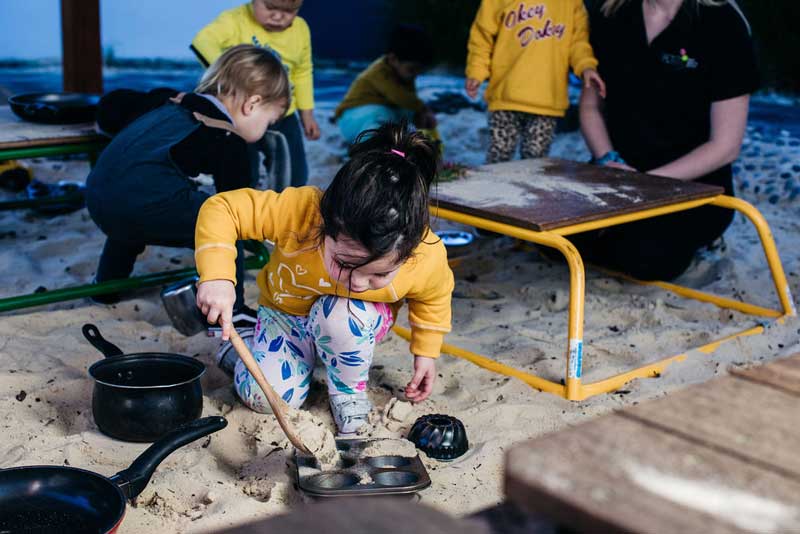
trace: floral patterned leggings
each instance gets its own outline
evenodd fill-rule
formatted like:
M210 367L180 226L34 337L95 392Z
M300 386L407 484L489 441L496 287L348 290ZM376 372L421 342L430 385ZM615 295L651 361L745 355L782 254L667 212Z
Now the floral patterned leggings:
M259 307L252 349L253 354L264 374L277 393L293 408L298 408L308 395L312 371L318 355L326 367L329 394L351 394L365 390L375 345L386 335L393 323L392 312L388 304L370 302L333 296L322 296L312 306L308 316L294 316L263 306ZM261 413L270 412L269 405L260 388L240 359L235 366L234 382L237 393L244 403L253 410Z

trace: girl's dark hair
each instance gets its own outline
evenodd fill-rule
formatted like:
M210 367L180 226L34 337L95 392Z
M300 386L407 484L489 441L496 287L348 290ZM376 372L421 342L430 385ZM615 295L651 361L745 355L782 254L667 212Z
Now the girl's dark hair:
M407 260L422 240L429 225L428 197L430 187L437 173L438 150L434 142L420 132L410 132L406 122L398 123L387 123L376 129L362 132L349 150L350 159L338 172L321 199L320 207L322 219L321 235L336 239L343 234L359 243L370 252L370 257L361 264L365 265L392 252L397 253L397 263Z

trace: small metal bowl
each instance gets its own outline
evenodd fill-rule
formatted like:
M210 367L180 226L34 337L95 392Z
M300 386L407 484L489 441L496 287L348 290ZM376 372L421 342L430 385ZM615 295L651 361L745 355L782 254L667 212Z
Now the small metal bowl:
M475 236L471 233L463 231L449 230L444 230L436 232L446 247L460 247L470 245L474 240Z
M409 432L407 439L411 441L431 458L448 461L460 457L468 450L469 446L466 431L462 422L456 418L448 415L438 414L424 415L417 419Z

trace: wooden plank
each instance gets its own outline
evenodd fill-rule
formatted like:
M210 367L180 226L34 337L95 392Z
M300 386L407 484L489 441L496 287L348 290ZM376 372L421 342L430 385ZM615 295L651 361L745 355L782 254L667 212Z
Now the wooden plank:
M700 183L653 176L557 159L542 158L487 165L469 171L464 178L439 184L433 195L432 205L438 203L441 207L532 230L542 231L678 203L685 201L708 198L724 193L723 188Z
M733 369L729 372L739 378L767 385L779 389L788 393L800 396L800 353L787 358L783 358L764 365L746 369Z
M645 532L649 534L695 532L710 534L741 532L790 532L800 530L800 482L757 467L750 463L618 415L611 415L567 430L515 446L509 451L506 461L506 496L523 509L547 515L564 524L584 532Z
M64 91L70 92L103 93L101 44L100 31L100 0L61 0L62 59L63 71L63 85Z
M88 123L61 125L42 124L24 121L15 115L8 106L0 106L0 149L24 148L56 145L77 144L107 139L95 131L93 123Z
M671 394L667 397L633 407L622 412L620 416L634 418L647 425L656 427L713 448L788 477L800 482L800 456L797 445L800 441L800 397L759 384L731 377L724 377Z
M456 518L428 506L396 497L338 497L330 499L323 499L315 503L296 506L289 512L255 522L224 529L213 530L219 534L312 533L339 533L362 534L385 533L444 534L491 534L490 528L481 520Z

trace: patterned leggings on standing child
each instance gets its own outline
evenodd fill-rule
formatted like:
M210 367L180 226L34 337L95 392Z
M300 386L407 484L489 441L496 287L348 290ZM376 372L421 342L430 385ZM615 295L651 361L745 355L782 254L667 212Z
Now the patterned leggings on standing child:
M489 112L490 145L487 156L487 163L495 163L508 161L512 159L519 143L522 159L546 157L553 139L556 123L555 117L539 115L517 111L505 110L498 110Z

